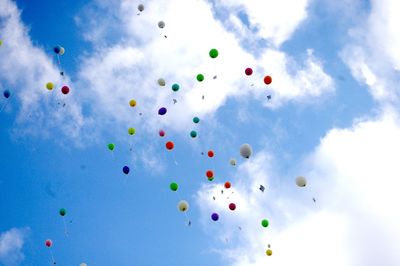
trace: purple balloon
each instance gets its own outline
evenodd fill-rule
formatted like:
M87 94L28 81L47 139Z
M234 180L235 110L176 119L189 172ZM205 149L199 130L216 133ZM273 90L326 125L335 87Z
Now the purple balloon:
M123 172L126 174L128 174L130 170L128 166L124 166L123 168Z
M167 113L167 109L165 107L161 107L158 112L159 115L165 115Z
M211 215L211 219L214 221L218 221L219 217L220 216L216 213L214 213Z

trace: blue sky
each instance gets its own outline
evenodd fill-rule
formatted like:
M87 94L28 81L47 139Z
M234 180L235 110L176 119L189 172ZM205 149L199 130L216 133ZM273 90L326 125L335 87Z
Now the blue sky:
M0 111L0 265L51 265L51 254L44 244L45 239L53 240L52 252L58 265L237 265L399 265L400 258L394 247L400 242L400 214L396 204L400 199L396 190L400 141L399 99L400 63L399 5L397 0L371 1L348 0L340 2L303 0L259 1L232 0L228 1L178 0L146 1L144 11L138 16L138 1L117 0L67 1L22 1L0 0ZM240 158L239 149L244 142L253 147L253 155L248 159ZM56 44L65 47L65 54L61 56L62 78L53 48ZM179 212L177 205L180 200L187 200L191 208L186 214ZM309 182L305 188L296 187L296 176L305 176ZM67 210L65 221L68 231L65 236L63 218L58 214L60 207ZM204 174L209 168L215 172L215 179L210 183ZM207 53L212 48L219 49L219 56L212 60ZM60 88L66 84L72 89L68 95L61 95ZM265 75L272 75L273 83L267 86L262 82ZM177 193L168 189L171 181L180 184ZM220 194L225 181L232 182L232 188ZM170 140L176 144L172 151L166 151L165 143ZM156 115L162 105L169 109L165 116ZM158 87L157 80L162 77L166 79L166 87ZM178 93L171 90L173 82L182 85ZM198 72L206 76L202 83L195 81ZM252 77L244 74L245 67L253 67ZM53 91L46 90L46 82L56 83ZM134 137L127 134L129 126L137 129ZM216 211L221 219L215 223L210 217ZM227 209L231 201L238 207L234 212ZM125 164L131 168L127 176L121 171ZM266 217L270 225L264 229L260 223ZM163 30L156 26L161 19L167 25ZM198 138L190 138L190 130L198 131ZM112 153L107 148L109 142L117 146ZM138 100L135 108L128 106L131 99ZM265 256L269 244L273 252L273 256ZM193 116L201 117L199 125L192 122ZM166 131L166 137L157 136L160 128ZM5 90L12 92L9 99L2 97ZM205 156L212 149L216 155L212 159ZM237 160L236 167L229 164L231 157ZM261 184L267 188L263 193L258 189Z

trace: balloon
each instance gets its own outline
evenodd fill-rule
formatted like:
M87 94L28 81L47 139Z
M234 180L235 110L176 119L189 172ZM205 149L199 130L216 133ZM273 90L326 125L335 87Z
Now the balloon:
M263 219L261 222L261 225L264 227L268 227L269 223L267 219Z
M187 201L183 200L181 200L178 204L178 208L181 212L185 212L189 209L189 205Z
M240 155L245 158L248 159L252 154L252 149L250 145L248 144L243 144L240 148Z
M61 50L62 47L58 45L54 47L53 50L56 54L59 54Z
M211 49L209 53L210 57L212 58L216 58L218 55L218 50L216 49Z
M165 115L167 113L167 109L165 107L161 107L158 112L159 115Z
M165 136L165 132L161 129L159 131L159 135L160 137L164 137Z
M200 119L198 117L194 117L193 120L193 122L197 124L198 122L199 124Z
M64 47L61 47L60 50L59 54L62 55L66 52L65 51Z
M5 90L3 93L3 95L5 98L9 98L11 94L9 90Z
M253 71L251 68L246 68L245 70L245 74L248 76L252 75Z
M269 77L268 75L264 77L264 82L267 86L268 85L272 83L272 79L270 75Z
M174 182L173 181L170 185L170 189L173 191L177 191L178 187L178 184Z
M196 77L199 82L202 82L204 79L204 75L202 74L198 74L197 77Z
M219 217L220 216L216 213L214 213L211 215L211 219L214 221L218 221Z
M166 84L165 80L163 78L159 78L161 79L157 79L159 80L157 81L160 87L161 86L165 86Z
M214 155L214 152L211 150L208 151L208 156L211 157L215 156Z
M212 178L214 175L213 171L212 170L208 170L206 171L206 175L208 178Z
M229 209L233 211L234 210L236 209L236 205L234 203L230 203L229 205Z
M109 150L113 151L115 147L115 145L111 143L107 145Z
M209 177L208 179L209 181L213 181L214 177Z
M66 95L67 94L71 91L70 90L68 86L64 86L61 88L61 92Z
M190 132L190 136L193 138L195 138L197 136L197 132L193 130Z
M272 254L272 250L271 249L267 249L266 254L268 255L266 256L271 256Z
M52 90L54 88L54 84L52 82L48 82L46 85L46 87L48 90Z
M135 133L135 129L133 128L129 128L128 131L129 136L130 135L134 135Z
M295 182L296 180L296 185L300 187L305 187L307 183L307 182L306 178L302 176L297 176Z
M165 26L165 22L163 21L159 21L158 24L159 29L160 28L164 28Z
M227 190L228 189L231 187L231 184L228 180L227 182L225 182L224 186Z
M236 160L234 159L230 159L230 164L233 166L237 165L236 164Z
M123 173L128 174L130 170L128 166L124 166L122 170L123 170Z
M51 247L52 245L52 240L48 239L45 241L45 245L48 247Z
M1 39L0 41L0 45L1 47L3 43Z
M168 141L166 144L166 148L169 150L172 150L174 147L174 143L172 141Z
M138 7L138 9L141 13L144 9L144 5L143 4L139 4Z
M136 105L136 100L132 99L133 100L130 100L129 104L131 107L135 107Z
M59 213L61 216L65 216L66 214L66 210L63 208L62 207L59 211Z
M176 92L177 91L178 91L180 87L179 84L176 83L172 85L172 90Z
M81 263L80 266L89 266L85 263Z

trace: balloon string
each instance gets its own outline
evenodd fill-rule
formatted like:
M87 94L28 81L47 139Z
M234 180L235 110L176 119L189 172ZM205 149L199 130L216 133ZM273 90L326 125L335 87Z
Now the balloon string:
M53 265L55 265L56 264L53 254L52 250L50 248L50 253Z
M64 232L66 237L68 237L68 232L66 223L65 218L63 215L62 220L63 218L64 228Z
M7 102L3 104L0 110L0 112L1 114L3 110L4 110L8 103L8 100Z
M59 54L57 54L57 57L58 61L57 59L60 71L60 73L64 72L62 70L61 62Z

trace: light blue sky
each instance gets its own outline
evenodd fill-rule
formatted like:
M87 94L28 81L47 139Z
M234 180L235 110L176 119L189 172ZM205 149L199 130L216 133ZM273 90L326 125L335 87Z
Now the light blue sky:
M398 167L389 159L396 155L398 124L398 88L400 57L397 51L382 48L385 41L400 45L400 34L390 29L400 15L386 12L396 7L395 1L284 1L247 2L243 1L149 1L139 16L136 8L139 2L125 1L22 1L0 0L0 63L0 90L10 89L12 97L0 100L0 142L0 265L51 265L51 256L44 244L45 239L53 239L52 249L57 265L124 265L292 265L294 260L300 265L365 265L386 259L386 265L396 265L400 258L383 245L374 255L368 255L371 247L359 243L375 240L380 243L400 241L400 227L393 225L393 240L380 230L365 241L361 237L375 225L382 225L386 219L398 221L399 211L377 213L367 210L371 200L382 195L396 199L395 191L377 188L377 193L358 179L373 180L368 174L387 168L384 179L389 188L397 184L392 174ZM55 45L62 45L66 51L60 60L66 77L60 77L56 58L52 50ZM254 153L248 161L240 157L239 148L242 143L250 143ZM293 181L299 174L307 177L309 185L301 190ZM182 199L189 201L190 209L186 215L178 211L177 204ZM58 214L59 208L66 208L67 238L64 233L63 219ZM215 47L221 52L218 58L210 59L208 50ZM262 77L269 73L274 80L270 86L263 85ZM208 182L204 173L211 168L216 176L213 182ZM226 180L234 186L221 195L221 187ZM167 140L175 142L175 149L169 152L164 148ZM72 93L63 96L59 89L67 83ZM259 226L262 218L269 218L270 226L266 229ZM361 228L356 227L359 218L372 221ZM167 86L159 87L156 80L162 76L167 80ZM162 118L156 112L162 105L169 109ZM178 192L172 192L168 185L173 181L179 184ZM46 91L45 84L50 81L56 84L54 91ZM205 81L199 84L195 79L198 73L205 73ZM252 67L255 73L249 78L244 73L245 67ZM210 218L212 212L220 213L220 220L214 223ZM170 86L176 82L182 85L178 92L172 92ZM227 210L229 201L238 204L235 212ZM270 258L264 254L269 243L274 253ZM121 168L125 165L130 166L130 174L124 175ZM166 27L162 30L156 27L159 20L165 21ZM137 129L134 137L126 134L129 127ZM159 127L168 132L166 137L158 137ZM116 149L111 153L107 148L107 143L115 143ZM131 109L128 104L133 97L139 103ZM205 155L210 148L216 153L213 159ZM194 140L188 135L192 129L199 133ZM200 124L192 123L193 116L200 116ZM234 167L228 163L234 157L239 164ZM260 183L267 187L264 193L258 190ZM336 253L335 259L326 260L330 253ZM334 245L340 246L336 252L331 250Z

